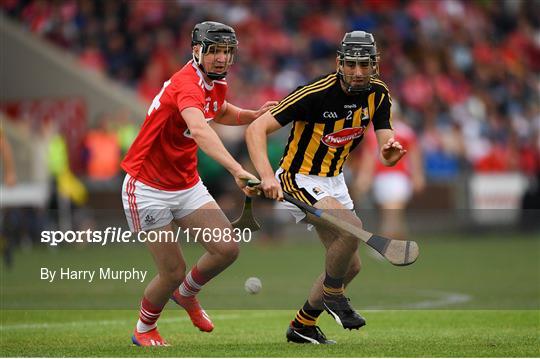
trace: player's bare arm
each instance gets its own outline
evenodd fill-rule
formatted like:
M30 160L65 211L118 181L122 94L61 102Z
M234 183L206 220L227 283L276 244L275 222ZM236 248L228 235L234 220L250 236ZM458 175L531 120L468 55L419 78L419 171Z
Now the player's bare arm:
M267 136L282 127L270 112L266 112L260 117L248 126L246 130L246 141L251 160L261 178L261 183L260 188L266 197L272 199L283 200L283 193L279 182L275 179L273 170L269 161L267 151Z
M190 131L193 138L201 150L205 152L209 156L215 160L228 170L233 176L237 184L246 194L250 196L255 194L255 190L248 187L246 181L250 179L256 179L256 177L242 168L242 167L232 156L227 150L218 136L212 128L207 123L201 110L196 108L191 107L183 110L181 113Z
M380 151L380 159L382 163L386 166L390 167L395 165L407 152L398 141L395 140L393 130L387 129L376 130L376 135Z
M224 103L221 109L218 113L214 118L214 122L226 125L233 126L240 126L249 124L265 113L276 105L278 101L268 101L257 110L249 110L240 108L231 104L227 102Z

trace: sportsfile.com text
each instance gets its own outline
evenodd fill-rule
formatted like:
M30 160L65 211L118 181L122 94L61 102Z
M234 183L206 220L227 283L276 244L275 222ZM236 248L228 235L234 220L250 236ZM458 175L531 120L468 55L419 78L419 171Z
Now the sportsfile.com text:
M111 243L175 243L184 238L187 243L210 242L250 242L252 237L252 231L248 228L243 229L237 228L232 229L230 228L179 228L175 231L140 231L135 233L123 230L118 227L108 227L103 230L90 230L92 229L73 231L42 231L40 241L51 246L56 246L61 243L90 243L104 245Z

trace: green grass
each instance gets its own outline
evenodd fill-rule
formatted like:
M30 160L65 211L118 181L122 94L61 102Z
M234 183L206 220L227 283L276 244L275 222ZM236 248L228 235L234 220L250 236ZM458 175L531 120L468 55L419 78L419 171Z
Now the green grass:
M496 237L447 237L441 238L424 238L419 241L421 252L417 263L407 267L396 267L367 255L367 246L361 246L363 269L348 290L356 306L365 309L540 309L540 238L532 236ZM27 251L19 251L15 257L15 267L0 274L2 309L127 309L136 307L143 289L155 272L151 257L143 245L135 246L88 246L79 248L71 246L54 250L43 248ZM324 261L322 245L313 239L300 243L285 243L271 246L252 243L242 245L240 257L229 269L207 285L203 295L205 306L209 309L293 309L303 302L312 282L322 270ZM96 269L103 267L122 269L138 268L150 271L144 283L103 280L92 283L65 280L52 283L40 280L40 267L54 268L67 267L75 269ZM263 293L252 297L243 291L243 282L250 276L260 277L263 283ZM199 245L190 245L183 248L188 265L192 265L203 251Z
M213 333L200 333L189 322L186 315L179 310L166 310L160 324L160 331L172 346L165 348L140 348L131 346L130 337L136 317L136 311L8 311L3 313L0 356L23 356L86 357L90 356L129 357L147 356L170 357L176 356L185 357L536 357L540 355L539 329L540 311L476 311L472 310L450 311L375 311L364 313L369 324L359 331L344 331L325 314L320 322L328 337L336 339L339 344L331 346L298 345L285 342L284 331L294 312L279 310L254 311L229 310L209 311L217 326Z
M237 357L540 357L540 240L538 236L512 235L450 236L419 239L421 253L418 262L408 267L396 267L367 255L366 246L361 247L363 270L347 290L353 304L367 318L368 326L352 332L342 330L324 313L319 323L328 336L339 341L336 346L301 346L285 343L284 333L298 306L304 302L312 281L323 269L323 249L316 239L311 237L272 245L262 245L256 241L243 246L239 260L218 278L209 283L199 297L216 324L216 331L210 334L197 332L183 311L169 303L159 323L160 331L173 347L150 350L132 347L129 339L137 317L137 307L145 286L154 272L152 261L144 246L70 246L53 250L43 247L15 253L15 267L0 272L0 356L72 356L123 357L128 356ZM48 283L39 279L40 267L58 268L68 266L78 269L95 269L102 267L148 269L149 273L145 283L134 282L100 281L90 284L83 281L59 281ZM255 275L263 280L263 290L257 295L249 295L242 289L245 278ZM199 246L184 246L184 254L190 266L203 251Z

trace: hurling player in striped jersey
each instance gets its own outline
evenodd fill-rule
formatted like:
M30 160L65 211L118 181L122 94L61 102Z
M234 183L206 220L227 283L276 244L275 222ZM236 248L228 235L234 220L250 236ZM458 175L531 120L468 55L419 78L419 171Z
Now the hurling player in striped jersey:
M260 188L266 197L283 201L283 190L297 199L315 207L331 211L335 215L359 228L363 224L353 211L354 206L342 173L343 165L350 154L362 140L365 132L372 127L376 134L379 150L379 159L386 166L394 166L407 152L395 138L391 122L391 98L386 84L379 79L379 56L373 35L363 31L353 31L344 35L336 60L336 72L324 75L304 86L300 86L277 105L248 126L246 138L251 159L261 178ZM317 278L305 303L287 329L286 340L298 343L331 344L336 342L327 338L316 324L319 316L325 309L344 329L358 329L365 325L365 320L350 306L348 298L344 294L345 288L360 270L360 259L358 253L358 239L318 220L310 217L308 221L315 226L318 235L326 250L324 272ZM274 173L269 163L266 149L267 135L292 122L290 135L278 170ZM299 208L289 203L282 203L281 206L290 211L297 221L303 220L305 215Z

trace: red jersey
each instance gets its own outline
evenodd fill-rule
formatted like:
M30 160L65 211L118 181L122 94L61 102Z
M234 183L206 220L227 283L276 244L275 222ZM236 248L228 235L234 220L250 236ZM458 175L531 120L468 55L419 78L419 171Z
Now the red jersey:
M417 138L412 128L400 121L395 121L393 124L394 134L394 138L401 144L404 149L409 150L417 146ZM411 170L410 162L407 156L405 156L392 167L388 167L382 164L379 160L375 161L375 174L386 172L400 172L410 176ZM369 131L367 140L368 148L373 152L377 159L379 152L377 141L375 134L375 131Z
M175 191L189 188L195 185L199 180L197 169L197 145L191 136L186 123L181 115L181 111L189 107L199 108L203 113L207 121L212 120L224 103L228 84L223 80L206 83L202 73L193 61L189 61L184 67L165 82L161 90L156 96L148 110L146 118L137 137L131 146L121 165L124 170L131 176L149 186L163 190Z

